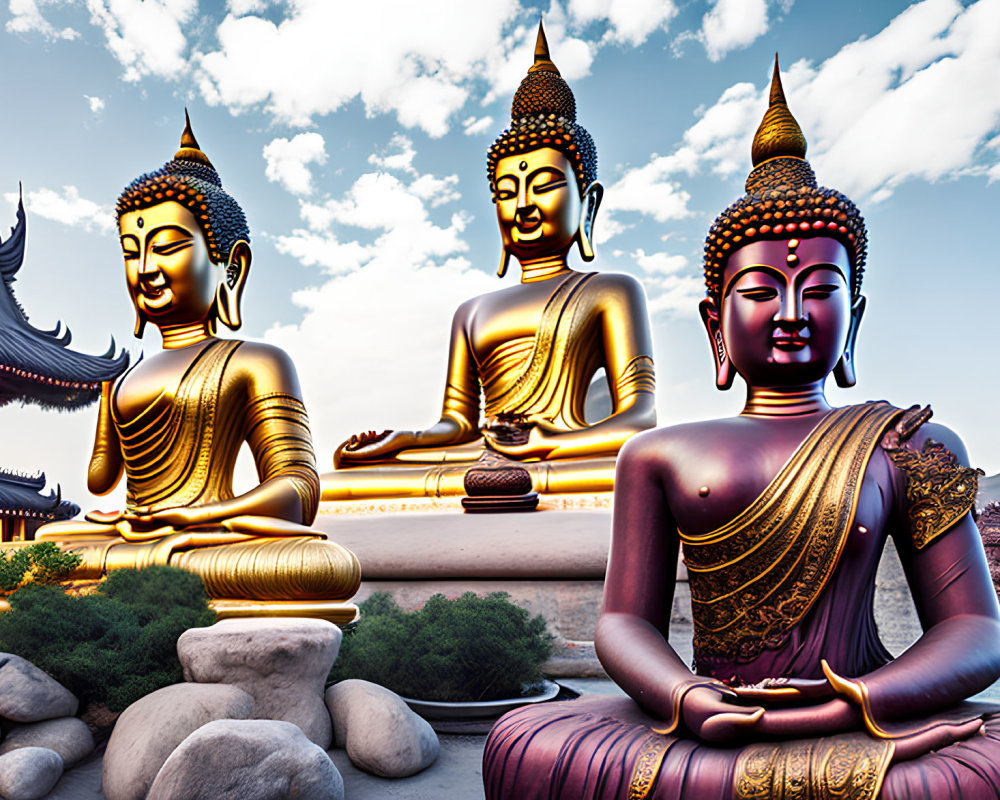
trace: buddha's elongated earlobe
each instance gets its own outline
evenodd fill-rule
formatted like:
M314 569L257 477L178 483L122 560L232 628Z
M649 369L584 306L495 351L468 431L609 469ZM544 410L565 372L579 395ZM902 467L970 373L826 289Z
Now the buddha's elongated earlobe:
M603 199L604 187L599 181L593 181L583 193L580 222L578 233L578 242L581 258L586 262L592 261L595 256L592 240L593 230L598 210Z
M510 255L505 244L502 247L500 263L497 274L499 278L503 278L506 274L509 265Z
M849 388L856 384L856 372L854 358L854 351L862 317L866 306L866 300L865 296L859 296L851 308L851 317L844 350L842 356L834 367L833 374L838 387Z
M240 308L242 295L250 267L252 256L249 244L243 239L235 243L231 249L226 268L226 278L219 283L216 296L216 312L219 320L232 330L237 330L242 324Z
M711 298L704 298L699 305L699 312L709 338L715 362L716 372L716 385L719 390L728 390L732 386L735 375L732 365L727 353L721 330L721 323L719 312Z
M134 330L134 336L140 339L142 338L147 320L142 311L136 308L136 320Z

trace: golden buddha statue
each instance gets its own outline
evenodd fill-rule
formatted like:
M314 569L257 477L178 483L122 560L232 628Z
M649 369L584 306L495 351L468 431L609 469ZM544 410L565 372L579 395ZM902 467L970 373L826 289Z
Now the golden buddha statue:
M355 618L358 609L348 602L361 582L357 557L309 527L317 511L319 485L309 427L294 367L285 352L269 345L215 337L218 321L234 330L241 326L240 301L251 263L248 226L240 206L222 188L218 174L195 140L188 121L174 160L131 183L119 197L116 208L129 292L136 310L136 337L152 322L162 336L164 351L140 361L114 383L104 383L88 482L91 492L106 495L126 474L127 509L114 513L91 512L84 521L55 522L40 529L35 539L51 541L83 558L72 579L98 579L115 568L170 564L198 573L219 616L315 616L343 624ZM231 477L242 442L248 443L258 470L260 485L235 497Z
M471 466L520 465L529 472L534 491L552 493L612 490L617 451L632 434L655 425L652 349L643 288L631 275L575 272L566 261L575 243L584 262L594 258L591 236L604 188L596 180L596 150L588 132L576 122L575 97L550 58L545 35L540 23L533 64L513 99L511 125L488 150L487 171L503 244L499 276L504 276L511 255L519 261L522 271L520 284L469 300L458 309L453 320L447 376L441 419L427 430L360 434L341 444L334 456L335 472L323 475L323 500L453 495L464 493L463 480ZM596 373L603 367L611 399L611 413L600 422L585 419L586 394ZM486 420L480 425L481 399Z

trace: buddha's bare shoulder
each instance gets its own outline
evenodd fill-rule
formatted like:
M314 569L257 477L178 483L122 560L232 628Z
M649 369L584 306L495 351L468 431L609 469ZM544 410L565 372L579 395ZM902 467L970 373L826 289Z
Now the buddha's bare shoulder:
M656 428L638 433L629 439L620 452L619 461L635 468L673 472L712 458L713 454L720 454L730 452L736 443L747 436L747 419L740 417L698 421Z
M258 393L285 392L299 396L299 388L297 376L294 364L288 354L280 348L263 342L243 341L233 354L233 365L241 377L245 378Z
M597 272L593 276L589 287L591 291L599 292L605 294L610 298L627 305L634 305L638 303L645 303L645 293L640 281L633 276L625 273L607 272Z

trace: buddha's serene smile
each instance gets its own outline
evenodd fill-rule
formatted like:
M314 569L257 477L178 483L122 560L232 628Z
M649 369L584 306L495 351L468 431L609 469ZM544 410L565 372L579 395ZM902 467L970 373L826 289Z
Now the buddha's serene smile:
M582 273L570 268L567 255L577 246L584 262L594 259L591 235L604 190L596 180L596 150L589 133L576 122L575 97L550 59L544 34L540 27L535 62L514 98L511 127L500 136L488 152L487 167L503 248L499 273L503 277L513 257L521 267L520 284L466 301L453 319L445 395L440 420L427 430L360 434L343 443L335 452L336 471L323 475L323 499L462 494L464 476L472 464L491 466L515 461L529 471L537 492L608 491L613 485L615 456L628 437L655 424L652 350L643 290L635 279L622 274ZM611 407L604 419L586 419L585 406L592 380L603 368ZM480 423L481 397L485 419Z
M36 538L53 542L84 557L73 578L98 579L111 569L160 563L179 566L200 574L219 615L271 614L325 617L341 623L354 618L357 609L348 602L360 583L360 568L354 555L308 527L316 515L319 486L308 423L294 367L285 353L269 345L216 338L218 323L236 330L241 324L240 300L251 263L248 227L241 208L223 189L217 173L187 126L177 155L161 169L136 179L120 196L117 207L126 282L136 315L136 336L151 324L162 336L163 351L140 361L114 384L105 383L87 485L96 495L112 491L124 473L127 485L127 508L116 512L91 512L85 522L54 523L40 529ZM248 443L258 469L259 485L235 497L231 477L242 443Z

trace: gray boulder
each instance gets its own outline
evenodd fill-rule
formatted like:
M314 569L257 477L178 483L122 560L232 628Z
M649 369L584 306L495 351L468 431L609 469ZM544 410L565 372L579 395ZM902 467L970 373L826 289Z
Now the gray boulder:
M276 800L293 797L297 800L344 800L344 786L342 777L324 750L307 739L298 727L288 722L261 720L220 720L206 724L186 738L167 760L152 785L147 800Z
M324 683L338 653L342 635L338 626L324 620L292 618L246 618L223 620L209 627L188 629L178 639L178 652L186 680L199 683L226 683L238 686L254 697L254 718L286 721L298 725L310 740L325 749L331 742L331 721L323 702Z
M78 700L70 691L40 669L24 659L12 654L0 653L0 716L12 721L25 723L75 715L78 708Z
M150 693L128 707L119 718L108 743L103 762L103 790L107 800L144 800L161 767L178 745L192 733L207 723L219 719L247 719L253 715L253 700L246 692L234 686L214 684L175 684Z
M344 747L353 764L364 771L383 777L398 778L415 774L434 763L439 755L440 744L436 734L427 721L412 711L400 697L389 689L367 681L352 679L335 684L326 691L325 701L331 715L334 729L334 747Z
M48 794L63 775L64 767L62 759L55 751L40 747L25 747L0 756L0 795L7 800L37 800Z
M25 747L40 747L47 748L59 754L66 768L70 767L90 755L95 750L95 742L88 726L78 717L64 717L16 726L10 732L0 748L0 755Z

